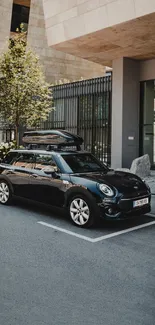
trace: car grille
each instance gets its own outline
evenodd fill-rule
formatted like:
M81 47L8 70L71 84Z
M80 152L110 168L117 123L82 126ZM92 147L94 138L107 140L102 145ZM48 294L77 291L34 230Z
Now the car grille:
M122 199L133 199L138 198L144 196L148 196L150 193L146 190L136 190L138 191L126 194L123 195Z

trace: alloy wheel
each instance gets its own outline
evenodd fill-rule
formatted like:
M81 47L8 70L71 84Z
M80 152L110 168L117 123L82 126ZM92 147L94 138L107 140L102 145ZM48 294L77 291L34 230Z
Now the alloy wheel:
M70 205L70 214L72 219L77 225L81 226L85 225L88 221L90 217L90 211L88 205L84 200L80 198L77 198L73 200Z
M1 182L0 185L0 203L4 203L3 204L7 203L8 199L9 201L9 197L10 193L9 188L7 184L3 182Z

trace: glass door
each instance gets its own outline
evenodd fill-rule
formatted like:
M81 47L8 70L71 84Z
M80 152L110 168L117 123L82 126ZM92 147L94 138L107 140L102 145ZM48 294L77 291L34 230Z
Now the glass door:
M148 154L150 158L150 160L152 167L155 167L155 117L154 119L155 113L155 82L154 80L150 80L141 83L141 93L140 114L140 155Z

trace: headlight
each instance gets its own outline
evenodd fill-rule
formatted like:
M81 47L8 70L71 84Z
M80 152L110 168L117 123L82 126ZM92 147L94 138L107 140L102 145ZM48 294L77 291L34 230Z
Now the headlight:
M114 191L107 185L103 184L99 184L99 188L101 192L105 194L105 195L110 197L114 196Z

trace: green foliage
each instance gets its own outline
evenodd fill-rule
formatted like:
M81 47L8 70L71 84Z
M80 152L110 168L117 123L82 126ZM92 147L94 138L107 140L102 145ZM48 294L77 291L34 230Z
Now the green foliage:
M45 78L39 63L39 59L36 54L26 47L26 42L25 37L22 37L22 33L17 34L17 36L13 39L9 41L9 45L7 51L1 56L0 61L0 112L1 118L17 129L20 125L31 126L35 126L39 125L41 121L47 120L49 114L52 109L52 100L51 89L49 92L49 84L45 82Z

